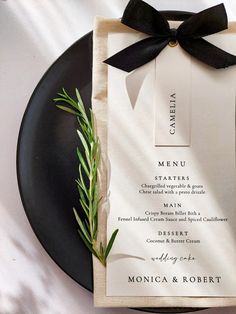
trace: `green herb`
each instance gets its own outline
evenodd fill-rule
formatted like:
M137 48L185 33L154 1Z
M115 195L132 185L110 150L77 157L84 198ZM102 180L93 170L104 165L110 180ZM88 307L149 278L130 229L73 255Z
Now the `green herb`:
M77 132L83 147L83 151L80 151L77 147L77 154L79 162L79 169L78 178L76 181L80 198L80 203L85 215L83 220L75 209L73 209L79 227L78 232L84 243L91 253L96 256L103 265L106 266L106 261L114 242L118 232L118 229L114 231L107 245L103 244L102 242L98 243L97 237L98 229L98 210L101 199L99 196L98 175L98 170L100 162L100 144L98 136L96 135L95 124L95 119L91 108L88 116L87 114L82 99L78 90L76 88L76 100L69 96L65 89L62 89L62 92L57 94L59 96L53 100L57 103L62 103L56 107L70 113L76 115L80 128Z

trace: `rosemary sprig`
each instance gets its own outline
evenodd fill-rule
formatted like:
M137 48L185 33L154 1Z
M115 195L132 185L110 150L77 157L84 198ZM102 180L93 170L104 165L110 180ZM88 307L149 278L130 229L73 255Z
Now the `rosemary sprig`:
M97 237L98 231L98 210L101 199L99 197L98 174L98 170L100 162L100 144L98 136L96 135L95 120L92 110L90 108L90 115L88 116L78 89L76 89L76 100L69 96L65 89L63 87L62 92L58 93L58 97L53 100L57 103L63 103L63 105L55 105L60 109L72 114L76 115L80 128L77 132L83 147L83 151L80 151L77 147L77 154L79 162L79 172L76 182L79 194L81 206L85 214L85 218L83 220L74 207L73 209L78 225L78 232L84 243L91 253L98 258L101 263L106 267L106 261L114 242L118 232L118 229L113 232L110 239L107 244L103 244L102 242L98 243Z

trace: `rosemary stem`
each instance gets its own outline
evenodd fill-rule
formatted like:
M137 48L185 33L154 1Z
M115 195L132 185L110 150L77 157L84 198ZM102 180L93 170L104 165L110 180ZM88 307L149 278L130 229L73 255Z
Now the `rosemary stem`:
M81 130L77 130L83 149L82 150L77 149L77 155L80 163L79 166L79 178L76 180L80 198L80 204L86 215L86 218L82 219L75 209L74 210L75 217L79 225L78 231L84 243L93 255L94 254L103 265L106 266L106 260L114 243L118 230L115 230L107 244L103 243L98 243L97 237L98 219L98 209L99 205L98 192L98 170L100 159L100 147L99 140L96 134L93 112L90 109L90 116L87 115L82 99L78 90L76 89L77 100L73 100L63 88L61 93L58 93L58 97L53 100L56 102L64 103L66 105L57 105L58 108L63 110L76 116Z

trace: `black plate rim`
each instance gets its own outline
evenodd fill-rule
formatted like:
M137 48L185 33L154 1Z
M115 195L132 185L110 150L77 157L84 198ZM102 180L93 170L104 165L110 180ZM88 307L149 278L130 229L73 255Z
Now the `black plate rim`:
M35 226L31 219L26 203L24 196L22 184L21 180L20 167L21 143L23 136L23 131L28 112L35 96L39 88L43 83L45 78L54 66L62 58L65 53L73 48L78 42L78 41L83 39L92 34L92 31L91 31L80 38L70 46L53 62L45 72L39 81L34 90L28 102L24 113L22 119L19 131L17 143L16 154L16 172L19 192L24 211L29 222L31 228L33 232L36 236L39 242L42 246L45 251L50 257L54 263L74 281L84 288L86 290L92 293L94 292L83 283L78 283L63 266L59 262L55 260L51 253L50 253L41 239Z

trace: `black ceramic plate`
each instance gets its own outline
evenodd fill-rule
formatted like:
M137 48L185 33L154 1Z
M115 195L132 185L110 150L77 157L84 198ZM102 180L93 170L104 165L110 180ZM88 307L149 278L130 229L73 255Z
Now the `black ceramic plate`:
M73 116L56 109L53 99L63 86L69 93L73 94L76 86L80 91L87 109L91 106L92 44L92 33L89 33L74 44L53 64L43 77L36 88L30 100L23 118L18 141L17 160L18 183L23 204L27 215L33 229L39 240L53 260L70 276L81 285L87 289L93 292L92 263L91 256L79 237L77 231L77 225L72 212L72 207L80 208L75 182L78 166L76 155L76 148L79 142L76 132L77 122ZM184 313L200 309L162 309L158 308L146 309L142 308L143 311L158 313ZM182 19L189 15L188 13L164 12L167 16L177 20Z

